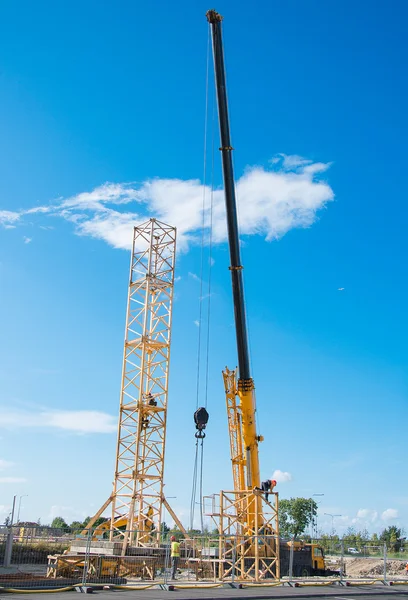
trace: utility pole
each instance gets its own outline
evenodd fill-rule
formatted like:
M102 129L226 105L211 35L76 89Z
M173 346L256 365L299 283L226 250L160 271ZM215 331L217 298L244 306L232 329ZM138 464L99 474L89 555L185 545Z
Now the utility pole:
M6 545L3 565L5 568L9 568L11 564L12 549L13 539L13 528L15 508L16 500L17 496L14 494L11 516L11 520L10 525L8 529L6 541Z
M339 514L323 513L326 515L331 517L332 519L332 538L334 535L334 518L336 517L340 517L343 515Z
M311 540L313 537L313 526L314 522L313 515L313 497L319 497L324 496L324 493L315 493L317 494L312 494L311 503ZM316 524L315 531L317 537L317 511L316 513Z
M24 494L26 495L21 495L19 499L19 503L17 515L17 523L21 522L20 521L20 515L21 505L21 501L23 497L28 497L28 495Z

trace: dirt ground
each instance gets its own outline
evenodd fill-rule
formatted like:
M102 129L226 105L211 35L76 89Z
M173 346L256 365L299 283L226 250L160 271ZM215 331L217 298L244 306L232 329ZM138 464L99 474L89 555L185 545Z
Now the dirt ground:
M384 571L384 563L383 559L375 558L364 558L344 557L345 563L346 576L359 578L368 577L373 577L382 576ZM401 577L406 576L406 571L405 569L406 561L389 559L387 561L387 577L392 576L397 576Z

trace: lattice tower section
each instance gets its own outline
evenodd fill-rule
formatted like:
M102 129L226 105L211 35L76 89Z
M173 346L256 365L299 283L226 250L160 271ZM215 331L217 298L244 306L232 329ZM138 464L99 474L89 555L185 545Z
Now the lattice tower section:
M123 553L129 544L141 546L159 543L163 494L163 476L165 447L169 366L176 241L176 229L154 219L134 228L127 311L115 474L111 504L112 513L110 538L123 537ZM126 532L121 530L126 519Z

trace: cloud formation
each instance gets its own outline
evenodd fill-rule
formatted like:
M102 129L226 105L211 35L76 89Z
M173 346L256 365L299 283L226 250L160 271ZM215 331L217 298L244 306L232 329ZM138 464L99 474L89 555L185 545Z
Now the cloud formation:
M383 521L387 521L392 520L398 518L399 515L398 510L390 508L388 508L381 514L381 518Z
M0 459L0 471L4 470L11 467L14 463L11 462L3 459Z
M52 205L34 207L22 212L0 211L0 224L6 227L13 227L27 215L42 220L40 227L44 228L43 219L51 217L60 217L72 223L77 234L103 240L115 248L129 249L132 241L131 228L152 216L177 227L179 249L186 251L189 246L200 242L202 225L208 235L211 221L213 243L223 243L227 238L224 198L223 191L219 189L212 192L198 180L165 179L155 178L138 184L106 183L89 192L83 192L66 199L60 199ZM322 174L329 168L330 163L314 162L303 157L281 154L271 160L269 169L261 166L248 167L236 184L238 210L241 235L262 235L267 241L280 238L291 229L309 227L316 221L318 212L335 197L333 191L327 182L322 180Z
M0 483L6 484L9 483L21 483L27 481L25 478L12 476L1 476L0 479ZM14 463L10 461L4 459L0 459L0 471L5 471L3 470L9 469L14 466Z
M359 509L357 512L356 519L367 521L374 523L377 519L378 515L377 511L370 509L365 508L367 509Z
M114 433L117 429L117 418L103 412L82 410L77 411L57 410L45 410L37 412L21 411L12 411L0 410L0 427L9 428L19 427L48 428L78 433Z
M288 472L284 472L278 469L273 472L272 479L274 479L279 483L283 483L288 482L292 480L292 475Z
M4 210L0 210L0 225L4 227L5 228L11 228L15 227L15 223L20 219L20 213L11 211Z

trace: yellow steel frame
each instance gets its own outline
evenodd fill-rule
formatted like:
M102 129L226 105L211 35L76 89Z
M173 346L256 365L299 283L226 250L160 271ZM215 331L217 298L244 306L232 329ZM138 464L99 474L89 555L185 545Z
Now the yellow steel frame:
M111 505L111 517L96 533L110 529L109 539L123 539L122 553L125 554L128 544L142 546L159 543L163 503L167 504L163 494L163 484L170 350L176 240L176 229L155 219L134 228L130 273L122 377L115 472L112 494L90 522L84 532L91 529L96 520Z
M219 550L218 554L219 574L220 579L227 580L233 576L238 579L257 582L262 579L280 579L279 554L278 505L278 493L270 493L271 502L265 500L261 491L235 490L234 491L220 491L218 510L210 514L219 531ZM248 521L253 522L253 532L248 533L247 526Z

